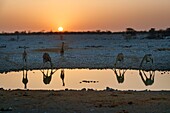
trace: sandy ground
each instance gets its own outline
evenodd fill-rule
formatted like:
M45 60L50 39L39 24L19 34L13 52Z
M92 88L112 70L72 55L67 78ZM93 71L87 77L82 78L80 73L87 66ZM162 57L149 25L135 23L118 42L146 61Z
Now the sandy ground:
M19 113L28 113L32 112L37 113L85 113L138 113L169 113L170 111L170 93L169 91L163 92L165 91L158 92L142 91L138 92L132 91L82 91L84 90L74 91L69 90L67 91L33 91L17 90L7 91L2 89L1 91L0 89L0 112Z
M60 35L21 35L17 37L16 35L1 35L0 38L0 73L5 72L21 70L23 69L23 65L22 54L25 50L21 47L27 47L26 51L27 53L27 65L30 70L34 69L38 69L42 68L43 62L43 58L42 60L43 53L47 52L51 57L54 68L82 68L105 69L110 69L114 68L114 64L117 56L119 53L123 53L125 57L124 60L124 64L118 66L118 68L134 69L138 69L141 61L145 54L151 54L153 58L154 66L151 70L170 70L170 53L169 55L170 49L170 39L145 39L146 35L138 35L136 39L126 40L124 36L120 34L102 35L73 35L75 34L69 35L64 34L62 40ZM64 55L61 57L60 52L62 42L64 42ZM48 66L45 68L49 68Z

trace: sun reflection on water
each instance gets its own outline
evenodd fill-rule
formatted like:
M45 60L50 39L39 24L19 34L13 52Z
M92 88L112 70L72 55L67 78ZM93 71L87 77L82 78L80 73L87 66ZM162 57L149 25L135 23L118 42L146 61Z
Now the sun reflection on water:
M51 77L47 84L44 83L44 79L45 79L43 74L42 71L38 70L28 71L27 74L27 80L28 80L25 84L22 79L26 80L23 78L24 74L23 71L15 72L10 72L6 74L0 74L0 87L4 88L5 89L24 89L24 88L36 90L38 89L55 90L63 90L67 88L69 89L73 89L78 90L84 88L98 90L102 90L108 87L115 89L122 90L146 90L144 89L153 90L170 90L169 80L170 82L169 72L163 72L155 71L154 82L152 82L152 84L147 85L140 75L140 71L138 70L128 70L124 71L120 69L115 70L107 69L103 70L99 70L93 69L94 70L84 69L60 69L55 71L50 77ZM151 76L148 73L150 72L145 72L147 77ZM44 73L50 72L50 70L44 70Z

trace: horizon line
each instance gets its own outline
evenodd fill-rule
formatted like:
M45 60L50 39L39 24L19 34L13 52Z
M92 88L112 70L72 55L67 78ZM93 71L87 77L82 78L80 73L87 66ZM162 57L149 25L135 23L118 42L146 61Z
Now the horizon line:
M44 33L51 33L49 32L54 33L72 33L73 32L78 33L81 32L79 33L83 32L81 33L86 32L99 32L97 33L104 32L109 32L113 33L120 32L126 32L128 28L132 28L134 31L139 32L146 32L150 30L151 29L156 29L154 30L156 31L160 31L164 30L162 31L169 29L170 29L170 27L166 27L165 29L162 28L158 29L154 27L151 27L150 29L140 30L136 30L136 29L132 27L128 27L126 28L125 29L125 30L114 31L112 30L102 30L98 29L94 30L82 30L68 31L67 30L65 31L51 30L39 30L35 31L27 30L22 30L8 31L1 31L0 34L7 33L17 33L15 32L22 33L28 33L26 34L33 33L41 33L39 32Z

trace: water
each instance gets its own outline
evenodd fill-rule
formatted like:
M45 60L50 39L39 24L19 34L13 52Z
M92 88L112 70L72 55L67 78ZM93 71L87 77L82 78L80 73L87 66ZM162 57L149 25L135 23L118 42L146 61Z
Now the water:
M170 80L170 76L169 71L165 72L161 71L149 72L144 72L144 74L141 70L142 75L141 76L139 75L139 70L125 70L124 77L116 77L116 74L120 75L119 71L123 74L123 70L116 69L116 72L115 71L110 69L101 70L91 69L93 70L85 69L66 69L52 70L48 69L50 70L34 70L25 72L27 71L26 70L18 72L12 72L0 74L0 87L4 88L5 89L25 89L40 90L38 89L45 90L62 90L67 89L65 88L79 90L83 88L89 89L100 90L106 89L106 87L109 87L114 89L123 90L146 90L144 89L153 90L170 90L170 86L169 82ZM153 74L151 78L155 80L153 80L147 79L149 80L145 81L145 73L148 78L150 78L149 74ZM49 76L51 72L53 72L50 80L50 77L44 78L47 74L48 72ZM140 77L143 76L144 80L142 82L142 77ZM25 79L23 79L23 74L24 76ZM26 74L27 72L27 77L26 79ZM62 76L61 78L61 74L62 72ZM44 72L44 77L43 75Z

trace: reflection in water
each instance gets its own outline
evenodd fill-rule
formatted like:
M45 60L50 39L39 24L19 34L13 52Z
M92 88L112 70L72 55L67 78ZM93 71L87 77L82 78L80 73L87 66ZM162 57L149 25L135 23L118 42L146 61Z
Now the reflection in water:
M162 74L163 72L154 71L138 70L128 70L117 69L113 70L109 69L105 70L100 70L78 69L61 69L58 71L54 69L42 70L37 70L29 71L28 72L26 68L25 69L19 72L10 72L6 74L5 73L1 74L0 75L0 86L6 89L14 89L18 88L22 89L24 83L24 88L28 88L28 82L29 84L29 89L42 89L53 90L51 89L57 90L61 90L66 88L71 89L76 89L89 88L101 90L106 88L107 87L114 88L112 89L129 90L143 90L147 89L152 90L170 90L169 80L170 82L169 72ZM67 83L67 87L63 87L63 84L64 86L66 81ZM67 71L67 82L65 76L65 75ZM113 79L113 74L115 74L114 77L116 79ZM60 84L60 81L62 81L62 84ZM46 84L51 84L47 86ZM20 76L18 76L18 73L19 73ZM126 78L126 82L124 81ZM121 85L118 83L122 83ZM157 81L154 80L156 79Z
M64 86L65 86L64 77L65 77L64 73L64 69L62 69L61 72L60 77L62 81L63 85Z
M23 46L25 47L21 47L24 48L24 52L22 53L23 65L23 74L22 83L24 84L24 88L27 89L27 85L28 81L27 72L28 71L27 68L27 55L26 48L28 47Z
M57 70L53 69L53 67L50 55L48 53L44 53L43 55L43 69L44 67L45 63L50 62L51 69L47 69L46 73L44 70L45 69L41 70L40 71L42 72L43 76L43 80L44 84L49 84L51 82L52 76ZM50 72L49 73L49 71L50 71Z
M28 81L27 72L28 70L27 69L23 69L23 76L22 83L24 84L24 88L27 89L27 85Z
M115 66L115 70L114 68L113 70L116 76L118 83L123 83L124 81L124 77L126 70L127 69L116 69L117 63L120 62L118 63L123 64L124 60L124 54L123 53L119 53L116 58L116 61L114 65Z
M148 74L149 72L149 77L146 75L147 71L141 70L139 70L139 75L140 75L143 82L146 86L151 85L154 83L155 71L149 71Z
M140 67L139 74L143 82L146 86L152 85L154 83L155 71L151 71L153 70L153 58L151 54L146 54L143 58L140 64ZM141 69L144 67L147 69L146 67L149 66L149 71L145 71ZM147 72L149 74L147 77Z
M92 81L87 80L83 80L79 83L98 83L100 81L96 81L92 80L94 81L90 80Z
M39 70L42 72L43 76L43 81L45 85L46 83L46 85L50 83L52 78L52 75L58 70L53 69L47 69L46 74L44 70ZM50 72L48 71L50 70Z
M118 83L123 83L124 82L124 78L125 72L128 70L124 69L113 69L114 72L116 76Z

